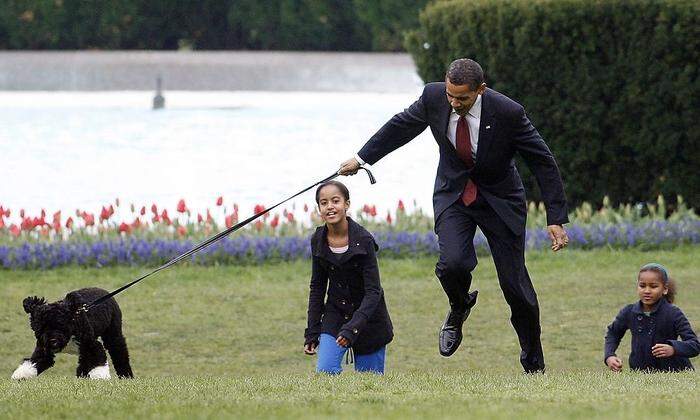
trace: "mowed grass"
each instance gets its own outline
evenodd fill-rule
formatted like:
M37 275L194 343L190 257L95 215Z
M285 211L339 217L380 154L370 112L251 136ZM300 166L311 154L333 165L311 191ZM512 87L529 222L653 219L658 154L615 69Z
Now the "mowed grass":
M446 299L434 275L434 258L380 260L382 281L397 337L387 350L387 376L356 374L351 364L339 378L314 375L315 358L302 355L310 264L304 261L256 266L195 267L180 265L154 276L117 296L124 315L124 327L137 380L90 381L74 379L77 357L58 354L56 366L32 381L14 382L8 378L24 356L29 356L35 343L20 302L27 295L43 295L53 302L71 290L92 285L112 290L145 272L146 268L64 269L49 271L0 271L0 416L9 418L136 417L180 418L229 417L326 417L339 416L396 418L417 417L448 418L570 418L613 417L617 418L696 417L700 409L697 373L667 374L609 373L603 368L602 353L604 331L622 305L635 301L635 270L645 262L658 261L667 265L679 284L678 303L695 327L700 319L700 247L685 247L670 251L649 252L602 250L528 253L528 268L539 295L547 375L521 375L518 341L509 321L510 312L502 297L491 258L482 256L474 276L474 287L480 290L479 301L465 327L465 342L451 359L438 356L437 334L447 309ZM626 359L630 349L628 335L619 352Z

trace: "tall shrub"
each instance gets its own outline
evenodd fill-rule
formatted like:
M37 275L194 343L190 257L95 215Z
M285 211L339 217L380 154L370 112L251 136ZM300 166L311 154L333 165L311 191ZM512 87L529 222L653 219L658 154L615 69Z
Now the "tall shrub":
M645 201L662 194L670 198L681 193L694 208L700 207L700 80L697 73L700 60L700 1L689 0L450 0L429 5L420 17L420 27L406 38L406 45L416 61L421 76L425 81L443 80L446 66L457 57L472 57L484 66L489 85L523 104L533 122L555 153L564 177L568 196L575 205L585 200L600 202L607 193L614 202ZM531 198L538 198L532 177L525 176Z

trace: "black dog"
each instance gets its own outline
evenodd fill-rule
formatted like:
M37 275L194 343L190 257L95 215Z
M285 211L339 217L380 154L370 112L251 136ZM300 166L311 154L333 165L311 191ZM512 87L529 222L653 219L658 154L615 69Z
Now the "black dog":
M121 378L132 378L133 374L131 369L126 341L122 333L122 320L120 308L115 300L111 298L85 312L79 310L82 306L108 294L105 290L97 288L86 288L68 293L63 300L48 304L44 298L28 297L23 300L23 308L30 316L30 325L37 339L35 350L29 359L25 359L12 375L12 379L25 379L34 377L54 365L55 354L63 351L79 355L77 376L98 379L110 379L105 347L109 353L117 374ZM96 338L101 337L104 347Z

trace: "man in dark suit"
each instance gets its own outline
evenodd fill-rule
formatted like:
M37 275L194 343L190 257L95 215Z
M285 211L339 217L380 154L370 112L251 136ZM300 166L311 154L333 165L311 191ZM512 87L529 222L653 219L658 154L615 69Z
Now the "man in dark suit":
M568 222L568 213L562 180L556 163L548 147L527 117L522 106L504 95L486 87L482 68L471 59L458 59L451 63L446 73L445 82L427 83L420 98L407 109L391 118L362 148L356 156L342 163L339 173L345 175L355 174L363 163L373 164L389 153L407 143L429 126L437 143L440 155L433 195L435 230L438 236L440 253L435 272L449 300L450 309L439 334L439 349L442 356L450 356L457 350L462 338L462 326L476 302L476 292L469 293L473 270L477 264L473 241L477 225L481 229L488 241L497 271L500 286L511 309L511 322L518 336L522 351L519 359L526 372L543 372L545 367L540 337L539 307L536 294L524 263L525 229L527 210L524 188L513 159L516 151L522 156L536 177L547 211L547 227L554 252L564 248L569 240L562 225Z

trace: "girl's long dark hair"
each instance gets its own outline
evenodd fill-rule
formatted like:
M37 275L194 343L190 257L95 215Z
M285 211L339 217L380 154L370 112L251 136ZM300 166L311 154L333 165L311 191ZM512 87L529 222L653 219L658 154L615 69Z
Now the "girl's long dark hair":
M675 299L677 290L676 282L669 276L665 273L660 269L655 267L645 267L640 270L640 273L649 271L657 274L668 290L665 297L669 303L673 303ZM668 278L666 282L664 282L664 278Z
M331 185L335 186L338 188L347 202L350 198L350 194L348 188L342 183L338 181L332 180L324 183L319 186L316 191L315 198L318 206L320 199L320 191L325 187Z

